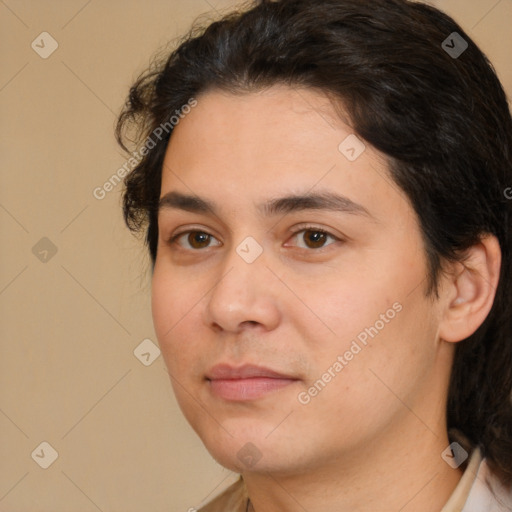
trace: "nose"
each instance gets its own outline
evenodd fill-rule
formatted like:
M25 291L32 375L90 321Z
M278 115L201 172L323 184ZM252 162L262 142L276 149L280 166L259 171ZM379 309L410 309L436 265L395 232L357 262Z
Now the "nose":
M268 260L263 252L254 262L248 262L233 248L224 260L222 267L222 274L219 273L217 282L208 296L204 312L206 324L215 329L233 333L237 333L249 327L253 328L257 326L266 331L275 329L279 323L281 317L278 280L267 266Z

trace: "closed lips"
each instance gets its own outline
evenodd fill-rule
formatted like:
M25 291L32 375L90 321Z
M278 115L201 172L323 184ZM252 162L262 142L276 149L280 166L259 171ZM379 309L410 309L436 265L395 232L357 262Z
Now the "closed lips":
M236 380L241 379L264 378L286 379L297 380L296 378L267 368L253 365L246 365L239 367L235 367L225 364L220 364L213 367L206 376L207 380Z

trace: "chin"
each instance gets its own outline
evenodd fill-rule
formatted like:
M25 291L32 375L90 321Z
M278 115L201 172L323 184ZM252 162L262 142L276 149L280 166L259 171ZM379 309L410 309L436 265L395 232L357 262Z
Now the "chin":
M278 438L274 440L268 438L269 428L261 428L260 431L255 431L254 426L250 429L227 430L232 433L233 438L223 430L212 437L210 432L204 436L200 435L204 445L213 458L222 466L234 472L239 473L253 472L257 473L276 472L288 472L290 460L289 453L294 451Z
M246 447L242 447L241 449L235 452L226 453L225 451L220 452L217 450L209 450L209 452L218 463L227 469L233 472L242 474L251 472L254 473L266 473L285 472L287 468L282 467L282 465L277 465L264 457L262 453L254 452Z

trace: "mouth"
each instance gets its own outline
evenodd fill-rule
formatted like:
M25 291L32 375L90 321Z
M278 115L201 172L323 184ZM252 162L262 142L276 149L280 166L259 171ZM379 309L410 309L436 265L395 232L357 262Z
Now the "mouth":
M239 367L235 367L225 364L221 364L213 367L205 378L213 395L228 401L246 401L255 400L282 389L291 385L299 380L298 378L288 375L263 367L251 365L246 365Z

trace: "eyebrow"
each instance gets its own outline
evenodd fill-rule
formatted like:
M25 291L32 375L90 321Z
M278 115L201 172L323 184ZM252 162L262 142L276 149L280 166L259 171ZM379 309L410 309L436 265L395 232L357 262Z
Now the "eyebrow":
M312 193L301 195L290 195L283 197L270 200L257 206L258 210L265 216L273 216L306 210L324 210L366 216L373 219L369 211L363 206L353 201L345 196L329 192L322 192L320 193ZM218 216L218 209L215 203L197 196L184 194L174 191L172 191L161 197L158 204L158 211L169 209L179 209L195 213L208 213Z

